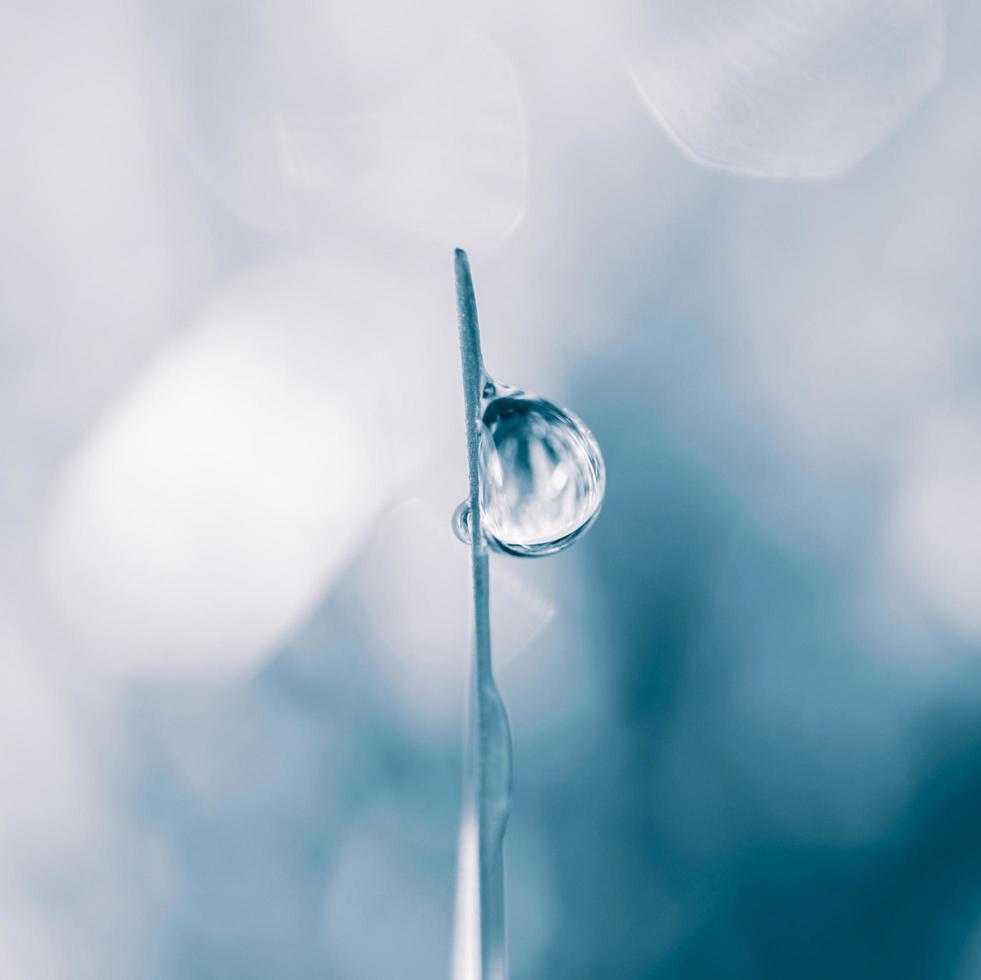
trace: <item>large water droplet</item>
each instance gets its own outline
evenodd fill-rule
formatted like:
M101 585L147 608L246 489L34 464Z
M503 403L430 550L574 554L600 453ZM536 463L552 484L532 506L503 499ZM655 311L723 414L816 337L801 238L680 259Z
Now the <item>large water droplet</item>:
M552 554L569 546L592 524L601 507L605 486L605 469L600 449L592 433L575 415L542 398L498 385L490 390L496 395L484 402L480 454L481 514L482 530L490 546L499 551L526 557ZM469 507L466 501L457 508L453 518L453 530L462 541L470 541Z

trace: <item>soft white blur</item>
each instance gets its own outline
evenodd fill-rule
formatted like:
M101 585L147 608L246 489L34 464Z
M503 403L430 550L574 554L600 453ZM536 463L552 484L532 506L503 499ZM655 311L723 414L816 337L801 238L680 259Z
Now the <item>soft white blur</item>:
M926 417L915 435L888 514L885 560L901 580L897 587L906 589L929 616L974 643L981 637L981 604L978 600L979 574L981 567L981 417L975 404L962 411L949 410L938 417Z
M425 462L445 425L403 428L392 422L402 412L421 418L445 417L424 363L405 377L417 358L407 341L429 335L440 314L439 292L405 280L405 268L382 262L362 264L356 254L320 254L277 261L250 272L211 300L188 333L166 346L111 408L74 455L53 488L46 533L45 562L51 593L74 635L95 656L127 669L208 673L247 664L267 650L330 583L398 483ZM329 337L351 336L341 347Z
M762 177L826 177L842 173L895 131L937 83L943 64L943 4L938 0L833 0L825 3L775 3L770 0L675 0L657 4L637 4L627 70L651 111L677 143L699 163Z

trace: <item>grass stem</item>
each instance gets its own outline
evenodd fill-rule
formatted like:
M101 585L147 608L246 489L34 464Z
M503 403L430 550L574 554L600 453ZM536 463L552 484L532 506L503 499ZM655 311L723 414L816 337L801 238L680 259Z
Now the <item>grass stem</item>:
M463 819L475 822L479 931L479 980L507 980L503 852L503 840L509 812L511 791L511 739L508 718L493 678L491 652L488 548L481 529L479 455L482 395L487 378L483 366L475 296L468 257L462 249L455 250L455 264L459 331L464 391L469 488L469 519L475 636L471 683L464 785Z

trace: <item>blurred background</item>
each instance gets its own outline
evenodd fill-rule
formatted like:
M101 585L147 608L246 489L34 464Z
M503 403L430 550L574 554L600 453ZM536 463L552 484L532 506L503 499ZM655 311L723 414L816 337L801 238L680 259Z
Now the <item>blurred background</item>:
M517 978L946 978L981 979L981 64L981 9L967 0L613 0L605 5L327 0L11 2L0 13L0 372L0 977L12 980L365 980L448 977L469 631L468 555L449 530L466 478L451 248L471 252L489 371L570 407L591 426L605 452L609 480L604 513L581 545L546 562L494 557L492 598L498 681L512 718L517 776L507 849L511 973Z

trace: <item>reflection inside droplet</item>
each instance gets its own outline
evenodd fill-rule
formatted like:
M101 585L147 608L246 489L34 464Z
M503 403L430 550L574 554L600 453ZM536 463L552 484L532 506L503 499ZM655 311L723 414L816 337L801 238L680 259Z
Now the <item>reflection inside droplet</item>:
M599 512L605 488L605 468L597 442L587 427L571 413L539 397L488 383L485 389L496 396L484 401L480 450L481 528L489 544L497 550L521 556L537 556L559 552L579 537L591 524ZM453 531L465 543L470 541L469 506L465 500L453 515Z

